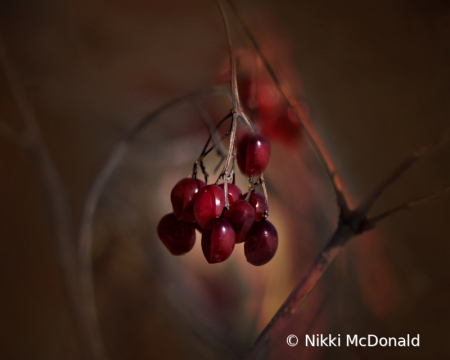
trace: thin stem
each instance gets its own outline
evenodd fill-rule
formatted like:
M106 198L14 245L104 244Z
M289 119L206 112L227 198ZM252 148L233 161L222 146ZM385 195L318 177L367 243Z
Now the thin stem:
M208 95L218 95L227 94L228 91L222 88L209 88L187 94L174 99L161 106L155 110L146 117L111 148L103 165L92 183L84 202L78 238L78 256L79 274L81 281L81 293L87 306L96 319L95 308L94 285L92 267L92 251L93 241L92 232L94 217L100 197L106 185L112 174L138 135L155 119L160 115L173 107L200 97Z
M264 175L262 173L260 176L261 187L262 186L265 199L265 209L263 217L264 221L269 215L269 208L268 197L268 193L266 188L266 184L264 179Z
M450 186L443 190L427 196L421 197L409 202L402 204L369 219L368 221L374 224L388 217L389 216L394 214L401 210L409 209L417 206L424 205L432 201L442 199L450 195Z
M220 147L218 138L216 134L218 128L224 121L230 117L231 117L231 113L227 114L218 124L218 125L213 128L212 123L212 121L209 115L203 108L199 106L194 102L194 105L196 109L203 121L209 133L209 136L208 140L203 149L202 152L203 153L207 147L210 141L212 140L215 147L218 155L225 157Z
M369 211L372 206L384 191L387 187L394 183L399 177L416 163L420 159L425 155L436 148L450 140L450 130L447 130L434 141L424 146L420 149L416 151L407 158L393 171L391 175L387 177L371 195L364 201L361 204L358 208L359 211L365 213Z
M40 179L47 202L49 216L58 254L58 258L63 280L63 284L70 308L70 313L75 326L75 331L81 353L83 358L95 360L106 359L98 324L89 309L89 304L81 296L76 258L75 235L67 190L44 142L34 111L17 79L17 75L11 64L2 40L0 38L0 60L4 70L9 87L18 111L24 123L24 129L20 137L23 144L28 151Z
M228 43L230 58L230 70L231 74L230 79L232 103L232 118L230 140L228 152L226 160L222 171L218 180L223 177L224 189L224 208L227 209L229 208L227 176L234 153L236 137L237 122L240 113L242 113L237 84L236 64L235 53L232 41L230 25L221 0L217 0L218 5L220 10L226 32Z
M289 106L296 115L299 121L302 125L304 129L326 170L335 190L338 202L341 208L343 207L348 208L352 206L351 201L339 177L336 173L334 166L325 148L310 122L308 118L295 99L290 93L286 85L280 81L259 45L253 32L241 11L237 7L232 0L226 0L243 28L255 50L263 62L269 74L280 91L287 101Z
M221 0L217 0L218 5L220 9L221 14L226 32L229 50L230 60L230 74L231 72L230 81L231 88L232 106L233 110L237 112L241 111L241 107L238 90L237 83L236 67L236 63L234 47L232 41L231 30L229 25L229 21L228 19Z
M19 132L0 120L0 134L5 138L9 140L19 147L25 147L26 143L23 137Z
M266 327L262 332L253 345L246 360L254 360L259 358L262 353L288 321L295 310L307 297L311 292L333 260L342 249L341 245L346 243L354 233L350 227L346 226L339 226L329 241L310 268L307 274L300 283L296 286Z
M216 126L212 131L210 129L207 125L207 127L210 134L205 144L199 157L194 163L193 168L188 177L196 178L197 170L198 165L200 165L204 174L205 174L205 171L202 160L212 149L212 148L216 148L217 152L221 157L221 162L225 156L221 150L219 143L225 138L223 137L218 141L214 141L214 145L211 149L206 152L206 150L211 140L214 139L214 136L218 129L226 120L232 116L231 112L225 116ZM230 135L228 132L226 136ZM207 179L207 176L204 177Z

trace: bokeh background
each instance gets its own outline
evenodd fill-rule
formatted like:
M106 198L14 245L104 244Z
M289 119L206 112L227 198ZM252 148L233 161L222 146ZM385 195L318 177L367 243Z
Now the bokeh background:
M187 175L208 134L193 104L184 104L156 119L140 136L105 187L95 219L94 269L97 311L107 354L110 359L232 359L241 357L306 271L332 232L338 218L333 192L324 170L301 132L290 144L272 138L272 159L267 172L272 220L279 232L280 245L275 259L261 268L246 263L241 244L226 263L208 266L197 243L192 252L182 257L172 257L158 240L155 229L160 218L170 211L170 190L179 179ZM35 110L45 141L69 192L74 223L80 222L83 200L110 147L151 111L174 97L218 83L227 61L226 37L215 1L70 0L0 1L0 32L23 86ZM324 142L354 202L360 201L404 158L450 126L450 2L437 0L281 1L240 1L268 57L310 114L310 118ZM450 200L444 200L397 214L383 222L376 230L352 240L287 326L281 332L266 355L269 359L446 359L450 353L449 300ZM46 200L29 155L3 137L0 141L0 227L1 231L0 272L0 358L5 359L81 359L58 265L58 255L46 210ZM383 195L372 214L376 214L407 200L440 190L450 184L450 145L424 158ZM420 348L293 348L286 346L286 335L295 334L303 341L304 334L322 334L400 336L420 334ZM19 130L22 125L2 73L0 77L0 119ZM231 106L226 98L207 98L200 103L217 123ZM235 25L235 42L244 52L248 44L241 30ZM210 168L218 161L212 154Z

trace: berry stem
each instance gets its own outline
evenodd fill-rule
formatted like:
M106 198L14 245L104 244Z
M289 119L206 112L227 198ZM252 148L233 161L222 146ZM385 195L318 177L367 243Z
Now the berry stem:
M260 176L261 187L262 185L265 201L265 209L263 217L263 220L267 219L267 218L269 215L269 211L268 194L264 178L264 176L262 173Z
M112 174L139 134L160 115L178 105L209 95L226 95L230 91L219 86L200 90L175 98L156 109L148 115L132 129L127 133L110 149L104 162L91 185L88 193L84 201L78 236L78 254L73 257L78 260L78 275L82 281L80 294L82 295L85 306L94 313L96 308L94 297L94 287L92 267L92 250L93 242L92 231L94 216L102 193L106 185ZM94 336L91 340L96 342L98 346L102 345ZM104 359L103 355L93 358ZM89 332L86 332L85 336L89 336Z
M431 201L439 200L445 197L450 196L450 186L442 190L430 195L422 197L416 199L397 206L393 208L378 215L368 219L369 224L374 224L395 213L401 210L409 209L416 206L423 205Z
M95 308L90 306L93 302L86 299L81 291L83 290L82 281L78 273L76 238L68 193L66 186L52 158L44 140L35 112L19 80L16 70L11 62L2 39L0 37L0 66L3 70L9 90L23 124L23 129L17 132L5 124L1 126L4 134L26 150L32 161L41 183L43 193L45 197L50 224L54 239L58 257L65 295L67 299L71 318L73 322L77 344L80 350L80 357L91 360L105 360L106 356L98 324Z
M290 93L286 85L281 82L261 49L251 28L240 9L239 10L232 0L227 0L227 1L235 16L237 18L267 70L273 81L288 103L290 108L294 112L304 129L326 170L335 190L338 203L341 208L351 208L352 204L347 192L344 187L339 177L336 173L334 166L325 148L310 122L308 118L295 99Z
M420 159L431 151L436 149L450 140L450 129L443 133L432 142L423 146L408 157L381 183L377 189L362 202L358 208L358 211L367 213L375 202L381 195L387 187L393 183L405 172L409 169ZM399 206L403 208L409 203Z

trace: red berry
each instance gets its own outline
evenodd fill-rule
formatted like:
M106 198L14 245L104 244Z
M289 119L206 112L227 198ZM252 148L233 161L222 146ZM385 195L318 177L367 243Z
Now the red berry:
M219 186L215 185L207 185L200 189L195 199L194 204L194 212L195 218L200 227L204 228L208 221L212 219L221 215L224 205L224 192Z
M277 250L278 244L278 235L275 227L267 220L262 221L256 221L250 230L246 241L244 245L244 250L247 261L251 264L257 266L263 265L270 261L274 256Z
M181 255L190 251L193 247L195 243L195 230L192 225L178 220L172 212L162 217L157 227L157 233L159 238L169 251L174 255Z
M265 200L264 196L254 191L250 194L248 201L255 211L255 220L259 222L262 218L264 214L265 210ZM248 193L247 193L242 196L242 199L246 199Z
M286 146L295 146L299 140L302 132L301 126L292 110L287 107L285 110L274 116L273 114L268 115L260 114L258 124L258 128L262 134Z
M241 190L235 185L231 184L227 184L228 192L228 200L230 205L241 198L242 194ZM223 191L224 189L224 184L220 184L219 186Z
M224 213L224 218L230 223L234 230L236 237L236 243L241 243L245 241L247 237L247 235L255 220L255 212L254 208L250 205L248 201L244 200L238 200L231 204L229 210Z
M270 154L270 146L269 144L262 135L255 133L247 133L240 138L237 144L237 161L239 168L244 175L251 176L256 176L262 173L268 165Z
M199 190L205 186L204 182L198 179L184 178L177 183L172 190L171 195L171 201L174 213L178 220L188 222L195 222L193 207L195 198Z
M202 249L205 257L208 263L219 263L225 261L231 254L235 246L235 234L233 229L229 222L221 218L212 218L206 225L203 230L202 237Z

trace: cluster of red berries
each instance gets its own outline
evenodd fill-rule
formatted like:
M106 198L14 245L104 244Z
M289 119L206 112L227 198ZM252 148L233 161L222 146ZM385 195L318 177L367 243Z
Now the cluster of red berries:
M174 212L164 216L158 224L157 231L159 238L173 255L181 255L190 251L195 243L195 228L202 233L202 248L204 256L209 263L219 263L224 261L231 255L236 243L244 243L244 250L247 261L256 266L264 265L272 259L278 247L278 237L276 229L266 218L266 202L264 197L253 190L243 195L240 189L235 184L227 184L227 195L229 203L229 209L224 208L224 184L216 185L208 185L194 176L193 178L184 178L175 185L171 193L171 201ZM263 172L269 162L270 150L268 142L260 135L256 133L246 133L237 140L237 150L236 154L238 167L244 175L251 177L259 175Z

